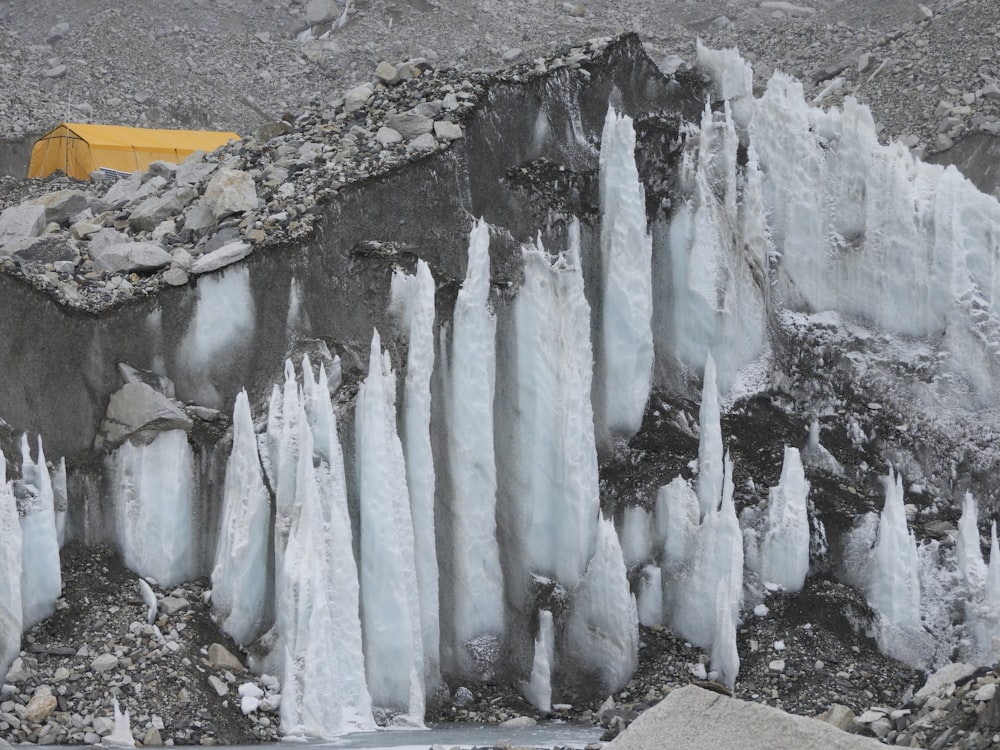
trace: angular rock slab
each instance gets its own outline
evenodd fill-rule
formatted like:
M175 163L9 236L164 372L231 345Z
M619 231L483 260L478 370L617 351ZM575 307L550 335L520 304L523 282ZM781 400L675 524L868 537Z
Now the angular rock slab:
M248 243L237 240L229 243L195 260L191 267L190 271L196 275L213 271L241 260L249 255L253 249Z
M605 746L606 750L660 750L667 747L683 748L687 750L717 750L721 748L739 748L743 750L802 750L806 748L822 748L826 750L875 750L886 746L876 740L850 734L817 719L792 715L769 706L731 698L691 685L674 691L657 705L647 710L613 741Z
M0 246L12 240L39 236L46 225L46 209L42 206L27 204L22 204L6 208L0 215Z
M130 242L96 249L91 246L91 257L97 267L102 270L113 272L153 271L169 265L172 259L171 255L160 246L152 243L142 242Z
M157 432L178 429L190 431L192 427L192 421L174 402L144 382L129 382L111 396L105 417L95 438L95 448L100 449L105 447L111 449L119 445L131 436L141 432Z

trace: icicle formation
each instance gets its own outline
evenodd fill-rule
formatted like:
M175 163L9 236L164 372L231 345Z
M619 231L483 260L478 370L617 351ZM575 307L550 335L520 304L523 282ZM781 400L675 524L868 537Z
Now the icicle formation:
M524 560L530 573L552 578L570 589L583 575L594 552L599 512L598 469L590 395L593 362L590 344L590 311L583 292L583 280L579 255L579 227L575 224L571 227L568 251L551 261L539 241L522 247L525 281L515 301L514 322L516 341L516 411L511 442L515 480L510 496L514 517L512 534L524 549L516 558Z
M889 626L902 630L917 630L920 626L920 596L916 541L914 535L908 529L904 506L902 477L891 471L885 481L886 487L885 505L879 519L878 530L878 539L874 552L873 569L867 593L868 601Z
M55 604L61 592L61 578L59 548L55 518L53 488L46 465L41 436L37 442L37 462L31 459L27 435L22 435L21 445L22 457L22 481L16 485L17 498L21 508L20 526L21 534L21 579L20 584L23 625L26 629L55 612Z
M268 561L270 529L270 496L264 484L248 397L244 389L236 398L233 415L233 443L226 470L223 500L223 517L212 575L212 602L220 627L239 643L247 644L259 631L269 610Z
M383 356L378 330L373 333L368 374L359 389L355 414L356 446L356 466L360 499L361 587L366 669L371 696L375 705L406 712L411 723L422 724L424 708L424 658L413 527L402 446L396 432L395 379L387 353Z
M6 480L6 457L0 451L0 541L0 572L0 666L0 673L6 674L7 669L19 653L23 621L21 598L22 537L16 501L12 486Z
M638 664L638 619L635 599L629 590L627 571L612 520L601 518L598 524L597 548L584 577L572 593L573 603L566 624L564 657L574 662L581 671L594 675L594 690L605 694L618 691L630 679Z
M805 478L799 451L794 448L786 446L779 485L770 489L766 524L760 548L760 575L763 581L779 585L787 592L796 592L802 589L808 571L810 532L806 501L810 487Z
M546 714L552 711L552 695L551 675L554 664L554 630L552 613L548 610L540 610L538 614L538 632L534 644L533 664L529 681L521 686L521 692L525 699L541 713Z
M497 487L493 427L496 357L495 351L496 319L489 306L490 279L489 226L480 219L471 230L467 274L456 300L450 349L444 377L446 451L448 466L447 511L450 522L449 557L442 560L441 597L451 619L447 625L453 670L477 678L482 667L469 652L469 643L496 642L505 630L503 578L496 532L496 499Z
M392 307L406 331L408 350L400 434L402 439L413 524L425 666L425 685L432 686L440 683L439 573L438 569L434 512L436 481L430 434L431 408L431 380L434 362L435 283L427 264L420 259L413 277L397 271L393 274L391 287Z
M650 390L654 354L651 323L652 311L651 236L647 233L644 192L635 161L635 134L631 117L618 115L609 105L603 129L599 163L601 214L601 322L595 350L595 419L602 444L615 437L629 438L639 430Z

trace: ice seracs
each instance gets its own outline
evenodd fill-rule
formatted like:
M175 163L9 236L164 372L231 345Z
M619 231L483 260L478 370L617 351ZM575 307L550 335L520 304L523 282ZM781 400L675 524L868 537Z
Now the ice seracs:
M490 306L489 226L482 220L475 222L470 234L467 273L456 300L452 326L441 362L442 368L446 471L441 481L445 521L443 525L444 543L438 547L449 551L440 558L442 612L450 613L442 621L442 658L452 670L478 680L493 670L496 649L505 629L504 585L497 538L496 517L497 483L493 409L496 381L496 318Z
M600 249L600 311L595 339L594 409L599 445L605 445L614 438L630 438L640 427L651 387L654 353L651 322L653 309L651 264L652 239L647 230L644 189L638 174L635 158L636 141L632 118L619 114L609 105L603 128L599 161L599 182L601 213Z
M360 508L360 563L361 605L367 680L373 704L405 714L412 723L422 724L424 708L424 655L421 631L420 596L415 556L414 531L402 445L396 430L396 381L387 352L383 353L378 330L373 333L368 373L359 390L355 413L355 456Z
M534 642L534 647L531 673L528 682L521 685L521 691L526 700L539 711L546 714L552 711L552 687L551 678L554 665L554 636L553 617L550 610L539 610L538 615L538 632Z
M264 483L248 396L244 390L237 395L233 413L233 443L226 469L223 497L222 521L212 574L212 604L221 628L241 644L247 644L264 624L273 597L268 568L271 531L271 506L269 493Z
M399 431L403 447L414 532L414 547L420 603L421 630L423 638L425 682L428 689L440 683L440 649L439 572L436 549L435 506L436 475L431 442L431 386L434 364L435 283L428 265L420 260L413 275L395 271L392 278L391 294L393 309L404 330L408 346L402 410Z
M0 672L4 673L19 653L23 620L21 597L22 538L17 505L12 486L6 479L6 459L0 451L0 543L0 630Z
M30 627L53 613L62 585L52 483L45 460L41 436L37 437L37 460L31 458L28 439L25 433L21 439L22 465L22 479L14 488L20 508L21 563L20 570L20 594L24 627Z
M760 565L759 574L764 582L778 585L787 592L796 592L802 589L809 567L810 530L807 509L807 498L810 487L805 478L799 451L786 445L779 484L770 490L766 518L760 548Z

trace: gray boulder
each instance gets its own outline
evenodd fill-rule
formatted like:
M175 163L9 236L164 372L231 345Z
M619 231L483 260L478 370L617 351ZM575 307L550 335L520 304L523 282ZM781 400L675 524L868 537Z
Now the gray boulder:
M75 243L61 235L52 235L41 237L34 241L28 246L13 253L13 257L21 261L33 263L54 263L64 261L69 261L76 263L79 259L80 255Z
M460 138L464 135L461 126L451 122L442 120L434 122L434 134L439 139L447 141L452 141Z
M388 115L385 119L385 125L396 131L407 141L411 140L421 135L431 132L434 124L432 119L426 116L412 110Z
M184 233L188 240L195 240L214 231L218 223L212 204L204 196L193 203L186 211L184 215Z
M160 432L176 429L191 431L192 421L174 402L145 382L129 382L111 395L106 413L95 438L95 448L111 450L130 438L148 443Z
M66 189L49 193L33 201L35 205L43 206L46 211L46 222L53 222L66 226L72 218L89 208L96 213L100 213L105 207L88 192L75 189Z
M118 209L124 206L133 200L143 186L141 172L137 171L129 176L118 180L108 189L104 196L104 201L112 208Z
M124 362L119 362L117 368L122 378L125 383L144 383L171 399L175 398L175 387L173 382L170 378L148 370L134 367Z
M827 750L873 750L886 747L876 740L848 733L817 719L792 715L767 705L743 701L690 685L674 691L660 703L644 712L616 738L605 746L605 750L659 750L667 745L688 750L713 750L738 747L742 750L800 750L804 748L823 748Z
M346 92L344 99L344 108L345 112L350 113L366 105L367 101L372 95L374 91L372 87L368 84L361 84Z
M90 252L92 260L99 269L112 272L126 272L153 271L169 265L172 259L170 254L158 245L147 242L128 242L123 244L107 246L96 250L92 247Z
M220 248L198 258L194 261L190 269L191 273L198 274L210 272L234 263L248 256L252 251L252 246L245 242L237 240L224 245Z
M306 20L313 25L322 23L331 20L337 16L339 12L336 0L309 0L305 8Z
M172 216L179 214L184 209L173 190L161 195L155 195L148 197L132 210L129 220L130 226L136 231L151 231L163 221Z
M26 203L6 208L0 215L0 246L12 240L39 236L46 225L46 212L45 207Z
M200 185L218 168L217 162L209 162L205 160L206 153L202 151L195 151L176 168L175 181L178 186L187 186Z
M102 228L90 234L88 249L92 256L94 252L111 246L124 244L131 241L131 237L124 233L109 227Z
M228 168L221 168L213 176L206 186L204 196L212 207L216 219L220 219L232 214L256 210L258 203L258 199L255 182L249 173L239 170Z

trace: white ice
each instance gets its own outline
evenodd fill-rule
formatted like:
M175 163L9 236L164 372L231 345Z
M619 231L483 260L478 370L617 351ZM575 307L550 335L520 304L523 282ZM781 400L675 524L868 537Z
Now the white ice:
M37 460L32 460L26 433L21 439L22 473L20 504L21 560L20 588L23 627L27 628L52 614L61 591L60 555L55 517L53 488L45 460L41 436L37 440Z
M358 392L355 415L356 452L355 457L360 506L361 570L361 606L367 680L374 705L403 712L411 723L422 724L424 708L424 656L413 525L402 446L396 430L396 383L387 352L383 355L378 330L373 333L368 373Z
M535 639L531 674L528 682L521 685L521 692L524 698L541 713L546 714L552 711L552 691L551 676L554 665L554 634L553 619L551 611L542 609L538 614L538 632Z
M654 543L658 548L663 570L667 577L680 575L683 568L693 556L700 520L699 502L696 493L682 477L677 477L668 484L661 487L658 492L654 511L655 535Z
M646 565L642 569L639 581L637 595L637 608L639 623L647 627L662 624L663 620L663 586L661 568L655 565Z
M976 502L971 493L966 492L963 502L962 513L959 520L955 551L959 571L967 587L973 592L979 592L985 584L986 580L987 568L982 556L978 526L978 511Z
M652 537L652 518L650 512L642 506L628 506L622 513L622 520L619 535L626 565L630 568L647 561L651 556L653 544Z
M234 357L244 352L253 338L255 327L255 305L250 285L250 271L245 265L198 277L197 299L193 313L176 355L178 369L175 378L180 392L204 405L220 409L223 405L215 381L217 375L229 371Z
M809 567L810 530L807 509L807 499L810 487L805 478L799 451L794 448L786 446L779 485L770 489L765 527L762 534L760 554L760 576L765 583L777 584L790 593L802 590Z
M342 465L331 472L329 465L315 455L311 426L304 417L296 422L297 437L296 488L293 514L277 583L280 639L284 654L284 675L280 705L282 734L327 739L349 731L375 728L363 665L357 571L352 550L352 534L346 510L346 490ZM331 480L335 473L340 481Z
M644 189L639 177L635 159L635 133L631 117L620 116L609 106L603 129L599 162L599 180L601 215L601 260L600 291L601 309L595 342L594 407L599 444L605 445L613 438L629 438L640 429L650 389L653 367L651 237L647 231Z
M259 632L269 610L269 559L271 511L269 493L265 485L258 455L257 442L248 397L245 390L237 395L233 412L233 443L226 468L223 496L222 521L212 574L212 606L220 627L239 643L246 644Z
M572 603L565 628L566 650L577 663L593 671L597 676L592 688L604 694L616 692L627 683L638 665L638 617L635 598L630 592L624 560L613 523L610 519L601 518L598 524L596 551L582 580L572 592Z
M426 687L431 688L441 682L440 669L439 575L436 548L435 517L435 495L436 477L432 451L430 428L432 408L431 397L431 381L434 365L435 282L427 264L420 260L413 276L397 271L393 274L391 286L392 308L405 331L408 349L400 425L414 530L415 555L420 602L421 629L423 640Z
M508 450L513 460L513 487L511 495L513 535L523 547L516 559L523 559L531 573L551 578L570 588L584 575L595 548L599 510L598 468L590 394L593 362L590 343L590 309L583 292L583 277L580 265L578 228L574 224L567 252L551 259L539 241L522 247L525 279L514 305L514 323L517 370L512 439Z
M17 505L12 486L6 480L7 460L0 451L0 543L0 671L4 674L19 653L23 621L21 598L22 538Z
M180 429L158 433L150 444L137 444L127 440L107 459L112 500L116 516L117 541L125 564L139 575L152 578L162 586L171 586L192 578L195 574L192 544L193 534L194 457L185 432Z
M483 637L499 638L505 630L504 589L496 530L496 461L492 425L496 370L496 318L490 307L489 226L480 219L471 230L467 275L458 293L454 312L450 344L443 366L446 449L448 465L448 507L451 535L445 542L450 548L450 571L441 579L440 594L449 604L450 631L455 641L449 645L459 672L474 672L478 669L468 654L468 644Z
M101 740L101 744L110 747L136 747L135 741L131 731L129 712L127 711L121 712L117 698L113 698L113 716L114 722L112 732Z
M740 661L737 648L736 633L739 610L739 601L733 599L731 593L733 589L730 574L726 573L716 593L716 623L711 645L710 664L713 671L717 672L719 681L732 690L739 670Z
M878 539L874 552L873 569L870 576L867 597L870 604L891 627L905 631L917 630L920 626L920 593L916 541L913 533L909 531L904 507L902 477L891 471L885 482L886 490L885 501L878 525Z
M699 433L697 493L701 519L717 509L722 496L723 478L723 448L718 391L716 380L716 370L713 356L710 351L707 356L704 370L702 396L699 412Z

